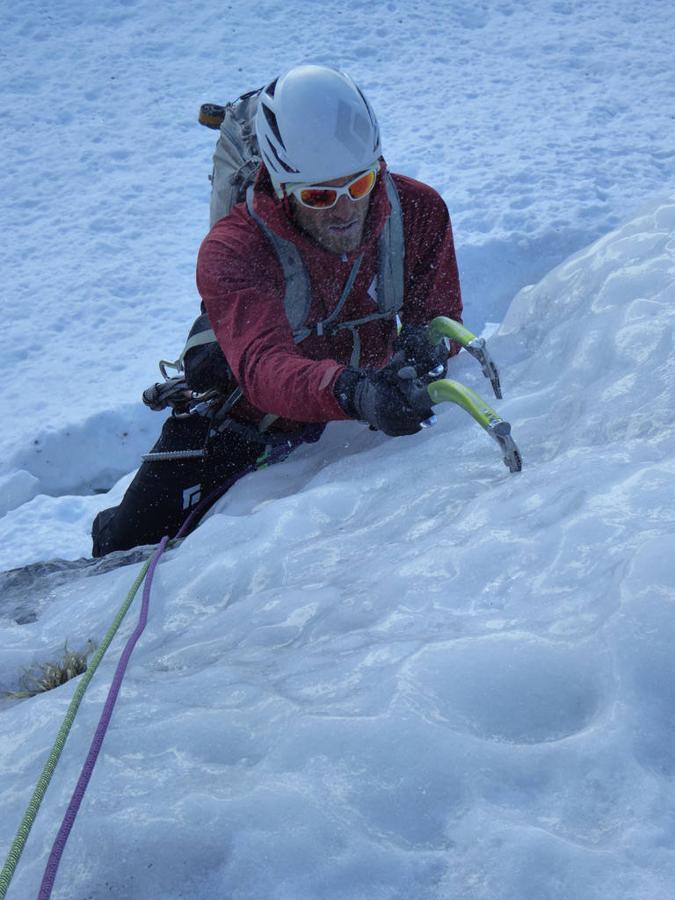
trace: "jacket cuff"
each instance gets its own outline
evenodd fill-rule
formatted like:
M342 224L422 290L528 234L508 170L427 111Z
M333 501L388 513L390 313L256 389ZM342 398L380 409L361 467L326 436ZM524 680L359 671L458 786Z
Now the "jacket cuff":
M354 398L357 385L361 379L363 374L361 370L352 368L345 368L337 378L333 389L335 397L340 406L349 417L354 419L359 418L354 406Z

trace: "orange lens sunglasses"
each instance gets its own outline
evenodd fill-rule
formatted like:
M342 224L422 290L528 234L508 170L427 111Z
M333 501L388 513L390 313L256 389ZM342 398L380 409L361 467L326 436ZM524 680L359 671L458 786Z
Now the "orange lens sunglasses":
M299 184L288 186L287 193L296 197L303 206L313 209L329 209L335 206L340 196L345 194L355 201L362 199L371 192L376 182L378 169L374 168L358 175L346 185L337 187L327 187Z

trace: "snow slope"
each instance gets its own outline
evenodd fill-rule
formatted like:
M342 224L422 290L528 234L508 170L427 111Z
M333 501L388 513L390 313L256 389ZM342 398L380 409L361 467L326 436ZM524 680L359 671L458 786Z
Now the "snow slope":
M422 900L670 899L675 877L673 646L675 635L675 426L674 347L675 196L583 250L516 297L491 346L505 373L504 415L511 420L526 463L522 475L509 475L487 436L459 409L442 407L437 426L410 439L388 439L351 424L332 426L325 441L238 484L195 533L159 565L150 622L136 653L100 760L65 854L55 897L171 898ZM35 623L2 622L2 682L10 683L20 665L55 653L67 637L72 647L100 636L136 570L123 569L65 587L40 600ZM0 722L1 844L8 843L73 690L71 683L54 692L4 709ZM15 897L34 896L58 819L69 797L102 704L115 653L95 678L14 882ZM452 374L482 390L474 361L462 354Z

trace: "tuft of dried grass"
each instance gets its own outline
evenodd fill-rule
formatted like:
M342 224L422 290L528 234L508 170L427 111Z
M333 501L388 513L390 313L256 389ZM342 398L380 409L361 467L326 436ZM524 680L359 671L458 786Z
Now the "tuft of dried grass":
M65 643L63 655L59 660L42 664L24 669L19 679L19 690L5 693L5 697L12 700L25 699L53 689L84 673L88 666L88 658L96 648L95 643L90 639L83 651L72 651Z

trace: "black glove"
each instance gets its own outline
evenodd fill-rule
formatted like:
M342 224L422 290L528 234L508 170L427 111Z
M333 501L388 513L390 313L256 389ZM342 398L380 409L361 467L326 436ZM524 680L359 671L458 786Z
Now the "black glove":
M373 428L392 436L414 434L421 430L421 422L432 416L431 400L426 389L426 383L417 377L414 368L407 366L401 354L397 354L388 365L379 370L365 369L345 369L335 383L335 396L344 410L350 417L368 422Z
M426 325L404 325L393 345L396 353L403 353L407 364L414 367L418 376L423 377L429 373L438 369L434 376L433 380L445 377L449 354L446 342L442 340L438 343L432 343L428 336L428 329ZM442 366L442 371L438 368Z

